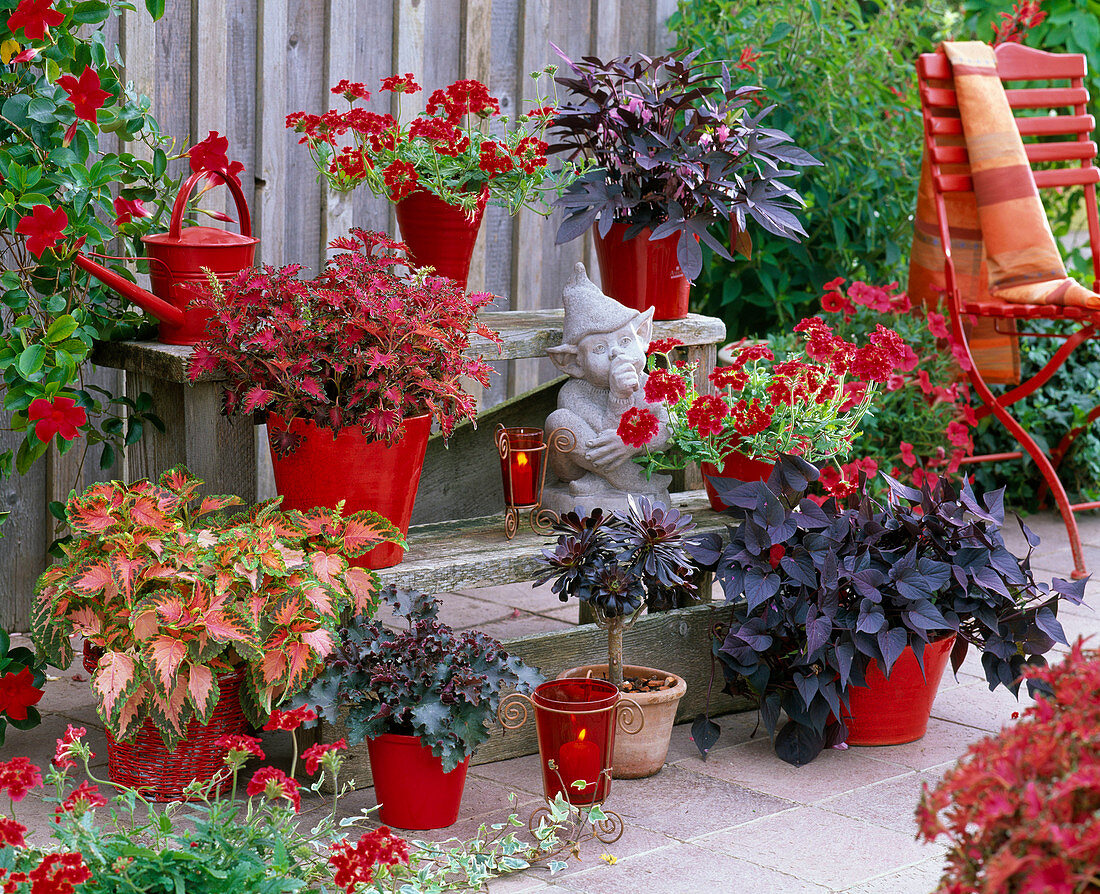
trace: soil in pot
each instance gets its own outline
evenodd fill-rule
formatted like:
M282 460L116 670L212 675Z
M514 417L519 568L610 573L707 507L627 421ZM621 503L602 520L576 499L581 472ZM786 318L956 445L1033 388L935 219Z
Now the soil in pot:
M644 722L641 730L633 735L619 731L615 738L613 756L613 778L642 778L654 775L663 767L667 755L678 704L686 692L686 683L681 677L657 669L641 666L623 666L624 679L623 694L641 705ZM569 669L559 674L559 679L590 676L600 679L607 679L607 664L583 666ZM626 690L626 682L631 682L632 689ZM674 681L671 687L667 682L668 678ZM650 686L652 680L656 685Z
M377 801L380 805L379 818L387 825L406 830L429 830L451 826L457 821L469 763L469 756L451 772L445 774L441 761L417 736L386 733L367 742Z

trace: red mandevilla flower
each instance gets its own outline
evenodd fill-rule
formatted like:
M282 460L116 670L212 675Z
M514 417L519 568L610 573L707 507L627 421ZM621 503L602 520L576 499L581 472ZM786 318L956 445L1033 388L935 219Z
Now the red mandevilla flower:
M191 147L187 153L192 172L203 172L222 171L227 173L230 179L240 185L240 175L244 169L243 163L236 161L230 162L228 158L228 138L212 130L204 140ZM212 182L220 182L219 178L212 174L207 178Z
M65 397L55 397L52 401L45 398L38 398L33 401L28 409L28 419L36 424L35 433L40 441L47 442L56 434L66 441L71 441L79 437L79 428L87 423L86 410L76 406L74 399Z
M677 374L664 369L657 369L649 374L644 390L645 400L650 403L666 402L673 405L686 395L686 384L683 378Z
M643 447L651 442L658 432L659 428L659 419L649 410L644 408L632 407L623 413L618 424L617 433L620 439L629 446L637 448Z
M21 721L26 720L28 716L28 708L38 703L44 695L44 690L38 688L34 685L32 672L25 667L16 673L5 673L0 679L0 711L8 715L11 719Z
M135 217L142 218L150 216L150 212L146 209L142 200L117 197L113 203L116 216L114 223L116 227L131 221Z
M41 40L45 35L47 28L59 25L65 20L65 14L53 8L54 0L22 0L7 21L8 29L13 33L22 28L26 38L32 40Z
M46 250L55 247L60 240L64 229L68 226L68 218L63 208L52 210L48 205L40 204L32 208L32 213L21 218L16 227L16 232L27 237L27 248L36 258L40 258Z
M58 77L57 83L68 95L74 107L76 117L95 124L97 111L112 94L102 89L99 74L87 65L79 78L69 75Z

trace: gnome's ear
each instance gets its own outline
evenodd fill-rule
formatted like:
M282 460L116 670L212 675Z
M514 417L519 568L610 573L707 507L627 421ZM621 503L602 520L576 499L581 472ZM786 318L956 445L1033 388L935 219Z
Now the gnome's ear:
M554 365L563 373L574 378L583 378L586 371L579 361L577 346L566 344L549 348L547 353Z
M653 316L655 311L655 307L650 307L635 320L633 324L634 331L637 337L648 346L652 339L652 330Z

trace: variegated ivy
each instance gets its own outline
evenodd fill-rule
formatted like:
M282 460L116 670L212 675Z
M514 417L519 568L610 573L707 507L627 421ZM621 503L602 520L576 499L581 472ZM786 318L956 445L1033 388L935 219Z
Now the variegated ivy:
M365 511L342 517L339 508L283 512L275 499L230 516L222 510L242 503L238 496L198 496L202 482L181 467L164 473L157 484L145 479L128 486L116 481L96 484L70 497L65 510L74 537L64 546L65 560L47 570L38 580L32 635L40 653L53 665L66 668L74 658L70 637L78 634L103 651L91 681L103 722L118 739L132 738L146 719L152 719L170 749L181 738L191 717L208 723L219 700L218 674L240 666L245 672L240 698L245 714L254 724L262 724L272 707L310 683L333 647L339 616L345 607L369 616L377 602L377 574L347 562L383 542L402 542L398 530L382 516Z

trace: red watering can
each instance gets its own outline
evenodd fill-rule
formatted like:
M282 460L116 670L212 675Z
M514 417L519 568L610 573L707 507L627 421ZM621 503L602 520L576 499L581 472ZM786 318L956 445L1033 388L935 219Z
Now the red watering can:
M239 184L222 170L194 172L184 184L174 204L168 233L153 234L142 237L150 264L151 293L78 252L74 259L76 265L160 320L159 341L166 344L193 345L203 339L210 312L203 308L187 308L194 296L189 286L207 282L206 267L223 282L254 263L255 248L259 241L251 235L250 213ZM237 234L211 227L198 226L181 229L181 223L188 199L196 183L211 174L219 176L229 188L235 200L241 232Z

